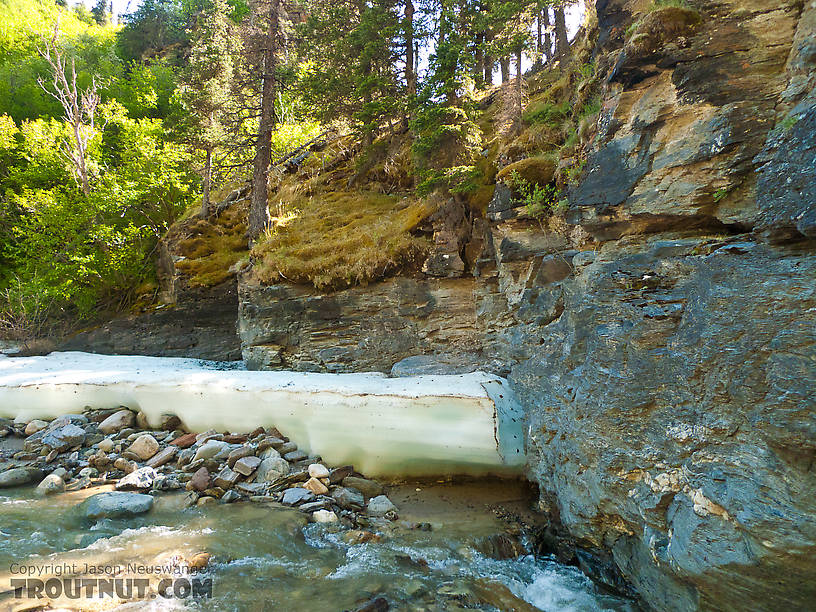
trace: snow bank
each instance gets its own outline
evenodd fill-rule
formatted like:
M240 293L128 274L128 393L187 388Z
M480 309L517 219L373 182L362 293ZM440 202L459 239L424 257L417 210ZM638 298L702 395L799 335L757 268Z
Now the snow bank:
M505 380L480 372L464 375L428 376L389 378L379 373L335 374L217 369L215 364L191 359L96 355L69 351L42 357L0 359L0 416L30 419L80 412L87 407L98 408L127 407L143 411L150 422L156 423L162 414L176 414L190 430L249 431L259 426L276 426L307 452L320 455L330 464L351 464L370 476L430 476L454 474L519 474L525 461L520 410Z

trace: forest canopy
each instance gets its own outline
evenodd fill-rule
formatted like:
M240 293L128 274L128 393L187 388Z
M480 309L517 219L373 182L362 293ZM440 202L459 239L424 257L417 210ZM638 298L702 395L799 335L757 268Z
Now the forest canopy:
M355 0L286 2L279 0L143 0L132 13L114 17L106 0L90 7L51 0L0 0L0 287L4 325L40 325L47 319L89 320L156 298L155 261L158 242L179 219L212 214L214 199L250 182L252 195L245 245L266 243L272 227L270 168L289 152L327 132L352 137L357 168L375 159L383 134L400 135L407 171L397 191L417 198L431 192L476 189L484 182L478 159L486 144L478 110L488 92L515 79L518 98L506 119L516 137L539 119L530 115L521 75L569 53L564 0ZM557 112L546 99L542 113ZM275 253L268 244L257 253Z

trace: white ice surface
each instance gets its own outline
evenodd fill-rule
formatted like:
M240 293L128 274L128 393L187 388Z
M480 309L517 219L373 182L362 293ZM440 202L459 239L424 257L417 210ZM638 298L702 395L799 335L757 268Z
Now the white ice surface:
M420 476L458 474L519 474L524 461L518 408L504 379L480 372L462 375L389 378L379 373L329 374L275 371L219 370L200 360L135 356L108 356L66 351L38 357L0 359L0 416L33 419L80 412L87 407L98 408L127 407L143 411L153 424L164 414L177 414L189 430L249 431L259 426L276 426L303 449L335 465L349 463L371 476Z

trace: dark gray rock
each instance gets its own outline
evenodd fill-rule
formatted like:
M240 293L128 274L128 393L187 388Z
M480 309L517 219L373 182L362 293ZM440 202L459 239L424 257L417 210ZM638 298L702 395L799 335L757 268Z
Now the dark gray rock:
M127 518L146 513L152 508L154 500L152 496L143 494L123 492L106 492L91 496L76 507L76 511L80 517L89 520L96 520L102 518Z
M295 506L300 504L313 501L315 497L311 492L304 488L300 487L294 487L285 490L282 499L282 503L285 505Z
M560 522L585 545L609 548L620 572L629 578L646 601L660 610L726 609L747 593L796 608L815 597L816 553L816 498L802 493L812 488L811 461L816 455L816 420L812 400L816 391L816 260L809 251L776 249L745 239L653 241L638 249L610 249L564 286L564 315L539 331L542 343L531 359L513 369L511 379L519 399L529 407L528 450L532 477L541 485L545 500L556 500Z
M338 487L331 492L331 495L342 508L349 510L359 510L363 508L365 504L364 496L361 492L355 489L344 487Z
M25 485L42 479L43 475L42 471L36 468L28 467L16 467L0 472L0 488L7 488Z
M63 425L55 427L53 425L48 428L42 439L42 444L59 451L67 450L72 447L81 445L85 439L85 430L71 422Z

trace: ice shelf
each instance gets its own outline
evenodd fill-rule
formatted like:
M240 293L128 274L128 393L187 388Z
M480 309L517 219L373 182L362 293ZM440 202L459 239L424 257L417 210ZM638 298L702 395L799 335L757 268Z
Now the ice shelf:
M151 424L156 424L162 414L176 414L190 431L249 431L259 426L275 426L305 451L320 456L331 465L352 464L366 475L399 477L453 475L520 474L525 463L521 411L505 379L481 372L469 374L391 378L379 373L335 374L225 369L213 363L190 359L132 356L109 356L65 351L41 357L0 358L0 416L29 419L54 417L93 408L111 408L122 406L143 411Z

